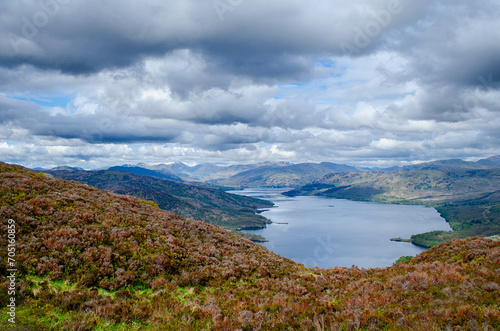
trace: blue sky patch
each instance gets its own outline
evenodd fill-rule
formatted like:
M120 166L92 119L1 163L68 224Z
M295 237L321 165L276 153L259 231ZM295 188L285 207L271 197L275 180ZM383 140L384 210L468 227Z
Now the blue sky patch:
M60 96L46 97L48 96L33 97L13 96L9 96L9 98L20 100L32 103L34 103L43 107L53 108L56 107L66 108L68 104L72 103L73 96L69 95L58 95Z

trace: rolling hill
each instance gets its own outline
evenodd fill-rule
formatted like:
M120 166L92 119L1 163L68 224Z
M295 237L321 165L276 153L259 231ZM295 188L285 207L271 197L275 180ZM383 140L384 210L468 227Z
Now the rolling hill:
M309 183L322 177L329 173L351 171L357 171L356 167L332 163L324 162L319 164L313 163L304 163L278 167L272 166L265 166L239 173L229 178L210 181L219 185L234 187L295 187Z
M0 231L11 236L0 235L0 245L7 248L10 240L16 241L12 265L0 263L0 272L5 276L8 268L17 268L9 273L16 279L0 283L0 329L11 329L8 303L15 301L15 330L350 330L356 329L370 330L500 329L499 303L500 297L500 242L482 239L456 240L433 248L412 259L387 268L371 269L347 268L309 269L274 254L259 245L239 237L224 229L202 222L184 219L162 210L145 200L116 194L0 162ZM7 261L8 249L1 249L0 254L1 261ZM8 292L13 282L16 293Z
M69 180L73 180L116 193L129 195L153 201L162 209L187 218L191 217L195 219L218 225L233 230L238 230L244 228L262 228L269 222L265 217L255 214L258 209L272 207L272 203L267 201L226 193L219 190L165 180L151 176L151 170L143 169L148 175L140 175L128 172L115 170L83 171L46 171L46 173ZM120 169L128 170L128 166Z
M133 173L135 174L148 176L167 180L179 182L183 182L183 180L172 172L164 170L160 171L156 171L140 167L130 166L115 166L107 169L113 171L123 171Z
M372 200L388 202L419 202L427 203L460 200L477 197L497 190L500 186L500 168L486 169L467 169L433 165L429 167L423 165L418 168L405 168L395 171L377 171L334 174L329 174L318 180L288 193L292 195L306 195L310 194L352 199Z

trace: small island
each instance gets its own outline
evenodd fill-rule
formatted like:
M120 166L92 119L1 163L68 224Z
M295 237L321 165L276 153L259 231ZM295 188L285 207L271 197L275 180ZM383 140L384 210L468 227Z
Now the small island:
M413 242L412 239L404 239L399 237L397 238L392 238L390 239L391 241L400 242L412 243Z

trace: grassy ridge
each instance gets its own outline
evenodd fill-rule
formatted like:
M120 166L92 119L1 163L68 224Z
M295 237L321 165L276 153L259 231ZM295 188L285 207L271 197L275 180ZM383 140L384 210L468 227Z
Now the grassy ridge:
M500 242L481 239L458 240L437 246L412 259L387 268L365 270L356 268L309 269L280 257L260 246L213 225L182 218L161 210L144 200L116 194L72 182L57 180L22 168L0 164L0 211L3 220L16 220L16 266L18 270L16 277L17 328L24 330L327 330L375 329L396 330L468 329L499 329ZM6 307L8 281L0 284L0 306ZM0 328L9 329L7 307L0 310ZM1 221L0 231L7 234L7 222ZM7 247L7 236L1 235L0 246ZM1 249L0 261L6 261L7 249ZM1 262L0 273L6 275L6 264Z

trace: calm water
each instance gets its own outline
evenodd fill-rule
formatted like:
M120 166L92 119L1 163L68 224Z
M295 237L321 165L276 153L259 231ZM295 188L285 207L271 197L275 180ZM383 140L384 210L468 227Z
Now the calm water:
M274 202L276 206L261 214L274 222L285 222L289 224L270 224L265 229L249 231L263 236L270 241L262 245L282 256L303 264L308 267L316 266L324 268L339 266L350 267L354 265L366 268L391 266L396 259L402 256L414 256L425 250L410 243L391 242L390 238L398 237L407 238L414 234L437 230L451 231L450 227L435 209L412 205L395 205L365 202L360 202L320 197L287 197L280 194L284 189L262 189L258 188L231 192L239 194L266 199Z

